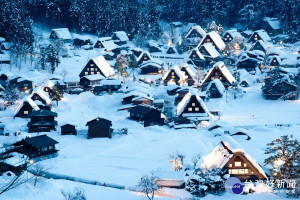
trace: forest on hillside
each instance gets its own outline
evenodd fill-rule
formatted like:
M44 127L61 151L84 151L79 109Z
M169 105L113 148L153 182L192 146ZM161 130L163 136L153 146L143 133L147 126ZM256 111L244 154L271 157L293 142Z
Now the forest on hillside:
M36 22L50 28L63 27L67 27L71 30L80 33L84 32L95 34L99 36L107 35L114 31L124 30L148 38L154 38L158 37L160 33L158 23L160 21L172 22L173 21L180 21L186 23L196 23L203 26L212 21L215 21L225 27L231 27L238 23L249 29L256 29L260 28L262 17L276 17L281 21L284 32L288 34L295 35L300 34L300 0L26 0L0 0L1 4L0 25L0 36L19 45L30 45L33 40L32 28Z

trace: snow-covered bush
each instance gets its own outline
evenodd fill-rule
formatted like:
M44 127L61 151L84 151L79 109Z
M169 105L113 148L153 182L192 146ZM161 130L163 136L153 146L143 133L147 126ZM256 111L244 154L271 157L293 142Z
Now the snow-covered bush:
M225 182L228 177L225 173L225 172L218 168L204 169L200 169L200 168L195 170L194 175L187 181L186 186L186 190L192 194L193 195L198 197L202 197L206 195L206 194L210 194L221 195L225 190Z

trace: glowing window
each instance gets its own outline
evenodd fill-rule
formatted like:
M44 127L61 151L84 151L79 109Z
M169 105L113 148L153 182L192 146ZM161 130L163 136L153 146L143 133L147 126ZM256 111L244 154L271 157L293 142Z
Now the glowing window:
M90 71L94 71L94 68L90 68Z
M196 106L195 111L199 111L199 107L197 107Z
M244 163L244 167L247 167L247 165L248 164Z
M85 72L85 75L88 75L88 72Z
M195 106L195 103L192 103L192 106Z
M232 164L229 164L229 167L232 167Z
M190 107L189 106L188 111L192 111L192 107Z
M24 111L24 114L27 115L28 115L28 111Z
M247 169L245 169L245 174L248 174L249 172L249 170Z
M241 162L235 162L235 167L241 167Z
M93 73L95 72L91 72L91 75L95 74Z

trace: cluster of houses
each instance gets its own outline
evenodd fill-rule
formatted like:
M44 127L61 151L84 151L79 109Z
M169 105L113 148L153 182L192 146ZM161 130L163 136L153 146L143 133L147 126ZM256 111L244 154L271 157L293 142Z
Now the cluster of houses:
M247 87L254 83L253 75L258 71L264 72L277 66L281 67L282 73L290 73L285 69L299 66L300 55L286 52L276 45L284 42L288 38L282 34L279 21L273 18L265 18L264 22L265 30L245 31L233 29L220 33L215 30L206 30L195 24L188 30L175 47L172 41L166 46L152 40L148 41L147 45L143 50L129 45L133 35L124 31L114 32L111 37L101 37L94 41L91 37L75 34L71 34L67 28L53 29L50 34L50 39L58 39L66 43L73 43L74 47L85 50L96 49L102 49L100 55L89 60L78 75L66 75L62 78L52 78L37 87L32 80L18 76L9 77L4 74L0 75L0 95L9 84L26 94L14 112L14 117L29 119L27 126L29 133L57 131L57 113L52 111L53 99L56 90L74 95L88 90L96 95L118 92L123 94L119 111L128 111L128 118L142 124L146 127L156 125L167 125L173 129L188 128L207 127L218 113L208 109L205 103L208 98L221 98L230 88ZM267 179L266 175L256 161L242 150L231 147L228 142L222 141L211 153L204 158L204 167L215 166L227 170L230 175L238 177L242 180L255 179ZM15 164L16 158L23 160L29 159L30 163L56 156L58 151L56 146L58 142L46 135L41 135L34 137L28 137L12 145L9 151L4 154L4 160L0 163L6 170L19 170L25 162L19 162ZM138 81L126 84L116 77L116 71L111 65L118 55L124 52L135 56L138 75ZM87 122L87 138L112 138L113 132L113 126L112 121L98 117ZM165 109L165 103L166 99L154 97L151 93L151 87L153 83L164 86L168 100L172 98L172 111ZM10 64L8 53L11 47L11 43L5 42L5 38L0 38L0 64ZM77 135L76 125L67 123L60 126L61 135ZM230 62L230 57L225 53L228 46L233 44L235 50L239 51L234 62ZM172 30L182 27L182 22L170 23ZM241 76L238 81L233 72L239 69ZM0 124L0 134L4 132L4 125ZM178 181L179 185L172 185L178 188L182 187L182 181ZM298 88L290 87L291 91ZM240 41L244 41L243 47ZM282 84L277 87L284 87ZM166 184L162 179L161 183ZM179 53L180 48L183 52Z

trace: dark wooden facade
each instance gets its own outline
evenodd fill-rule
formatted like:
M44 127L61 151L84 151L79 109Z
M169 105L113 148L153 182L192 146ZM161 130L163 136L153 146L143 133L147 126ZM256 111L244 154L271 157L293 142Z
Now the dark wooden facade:
M184 115L182 114L198 113L206 113L206 112L202 106L197 99L195 95L191 95L189 103L187 103L183 111L180 116Z
M260 65L260 64L256 59L248 58L246 59L241 61L237 63L237 68L240 69L244 69L249 72L251 71L255 71L257 66L258 68Z
M99 118L97 118L86 123L86 126L88 126L88 139L95 138L103 138L108 137L106 138L111 138L112 136L113 129L111 128L112 124L112 122L106 119L98 117Z
M227 168L229 174L233 177L237 177L239 180L244 181L249 180L254 181L260 179L265 179L266 177L260 173L256 167L251 163L251 161L246 158L243 153L237 152L239 153L234 153L234 154L230 160L228 162L225 167L226 168Z
M207 89L208 95L209 93L208 97L213 98L221 98L223 95L224 94L220 92L215 83L210 84L212 85Z
M24 101L22 106L19 110L15 115L14 117L27 118L29 118L30 114L34 111L34 108L26 101Z
M199 51L202 53L200 49L201 46L206 43L211 43L214 48L216 48L216 50L220 52L221 51L223 51L219 49L215 42L208 33L203 39L200 46L199 47Z
M47 110L38 110L40 111L35 111L33 112L29 115L30 119L30 120L27 125L29 133L34 132L48 132L52 130L56 130L57 121L55 121L55 117L57 117L57 113Z
M139 59L138 61L137 59L137 63L138 65L142 64L142 63L147 61L151 59L147 53L143 53L143 54Z
M34 158L38 157L51 155L56 154L58 150L57 150L55 146L58 142L51 138L46 135L40 135L38 136L27 138L13 144L14 148L13 151L19 152L19 153L27 155L30 158Z
M202 90L205 90L208 85L211 81L215 79L219 79L223 84L224 85L228 85L228 86L232 84L227 80L227 78L226 77L218 67L214 67L214 68L210 74L208 76L205 81L205 82L202 83Z
M74 46L79 46L80 47L86 45L92 45L91 41L89 40L91 39L85 39L75 38L73 42Z
M17 78L10 80L10 84L15 85L19 90L24 92L32 89L33 87L33 82L29 80L24 79L24 80L19 81L17 80L22 78L21 77L17 77Z
M194 75L191 75L189 71L187 69L188 66L184 67L186 66L182 67L181 66L181 71L185 73L184 74L188 77L187 80L188 86L193 86L194 85L196 81L193 76Z
M61 128L61 135L77 135L77 131L75 126L71 124L64 124L66 125L62 125Z
M259 50L264 52L265 54L266 52L266 48L260 43L263 43L263 41L259 41L261 42L258 41L256 42L255 42L253 46L252 46L250 50L252 51L253 50Z
M149 106L137 105L129 110L130 114L130 119L136 120L139 121L143 121L146 128L146 126L159 125L163 125L164 121L161 117L161 113L160 111L150 107Z
M105 77L105 76L98 66L97 65L92 59L90 59L84 68L79 75L81 79L84 76L90 75L99 74Z
M167 78L166 76L164 80L163 80L165 85L167 85L169 82L170 81L174 82L176 85L180 85L180 82L183 81L175 71L174 69L170 69L169 74L168 72Z
M167 54L176 54L176 50L175 47L170 46L167 50L166 53Z
M298 89L296 85L291 84L287 82L279 82L275 84L274 84L272 88L272 93L268 94L264 94L267 100L276 100L290 93L292 95L285 96L287 97L283 99L286 100L296 100L297 98L298 93Z

